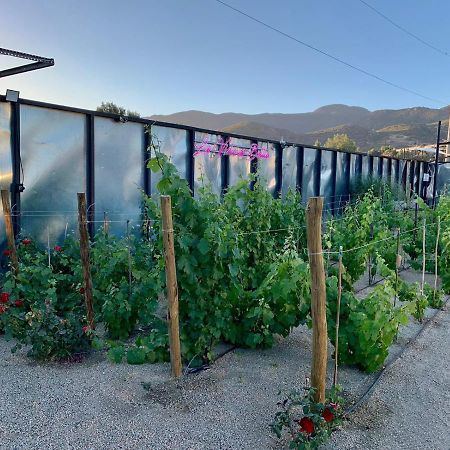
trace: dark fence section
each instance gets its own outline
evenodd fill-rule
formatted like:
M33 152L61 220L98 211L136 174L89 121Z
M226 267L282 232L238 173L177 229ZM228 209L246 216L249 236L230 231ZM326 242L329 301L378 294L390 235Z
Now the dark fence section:
M6 102L5 96L0 96L0 186L11 190L15 229L36 236L41 242L56 241L76 227L76 191L86 191L89 207L90 233L100 226L106 213L111 223L112 231L123 234L127 219L136 224L141 220L141 192L154 195L160 176L149 171L146 167L149 155L147 150L152 139L158 143L162 152L169 156L179 171L187 180L194 194L204 185L209 185L217 195L222 195L229 186L251 173L256 173L260 180L274 196L285 195L291 188L301 192L303 203L312 195L324 195L327 207L332 213L349 199L352 182L371 176L381 178L390 183L401 183L408 193L426 193L421 184L423 173L432 171L426 163L348 152L316 146L280 142L253 137L137 118L120 117L116 115L22 99L17 103ZM246 155L257 149L264 157L251 159ZM0 240L4 235L4 223L0 219ZM227 154L220 154L225 147L235 149ZM147 126L152 134L144 132Z

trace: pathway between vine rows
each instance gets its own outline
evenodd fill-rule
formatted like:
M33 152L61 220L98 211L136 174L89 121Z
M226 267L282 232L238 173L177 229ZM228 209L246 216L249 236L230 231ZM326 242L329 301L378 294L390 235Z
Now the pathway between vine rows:
M246 449L257 450L286 448L286 442L279 442L271 435L269 425L277 409L278 391L302 386L310 370L311 332L305 327L299 327L269 350L237 350L222 357L208 370L191 375L176 384L170 380L168 364L135 366L110 364L102 354L93 354L80 363L66 364L39 364L28 359L23 353L10 354L11 345L0 336L0 449L172 449L177 450L200 449ZM356 449L373 450L406 449L449 450L450 440L448 411L450 403L450 316L448 306L391 368L386 371L369 399L354 413L342 431L336 432L327 448L334 450ZM376 375L367 375L353 368L341 367L340 379L350 403L357 401L374 381ZM421 328L419 324L412 322L402 329L397 343L391 348L391 361ZM406 271L401 276L411 282L420 278L417 273ZM330 384L333 362L330 356L328 374ZM436 311L428 310L428 318Z

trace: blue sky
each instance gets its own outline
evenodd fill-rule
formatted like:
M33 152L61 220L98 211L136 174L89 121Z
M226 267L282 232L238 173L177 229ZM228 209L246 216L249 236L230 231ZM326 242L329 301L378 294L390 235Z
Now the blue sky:
M313 110L325 104L342 103L376 109L418 106L441 107L450 103L449 57L441 55L399 31L357 0L226 0L232 5L294 36L388 80L442 101L438 104L401 91L358 73L250 21L212 0L131 0L127 2L114 0L20 0L3 0L0 46L55 58L55 67L0 79L0 92L4 93L7 88L20 90L22 97L94 109L103 100L115 102L144 115L169 113L193 109L215 112L303 112ZM450 45L442 20L450 16L450 2L443 0L365 0L399 23L450 54ZM14 60L0 55L0 69L10 65Z

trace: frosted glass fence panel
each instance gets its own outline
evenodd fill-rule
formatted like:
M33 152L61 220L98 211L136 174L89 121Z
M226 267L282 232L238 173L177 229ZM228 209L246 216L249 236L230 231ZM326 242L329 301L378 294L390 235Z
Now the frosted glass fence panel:
M391 172L390 171L391 163L391 159L387 158L383 158L383 180L388 183L389 181Z
M362 177L363 179L368 178L369 172L369 156L364 155L363 157L362 155Z
M247 158L234 155L229 155L229 185L235 185L241 178L247 179L250 172L250 160ZM230 138L230 146L234 147L238 147L243 149L249 152L250 148L251 142L248 140L234 138Z
M297 168L297 147L286 147L283 149L282 164L282 196L286 195L290 190L296 190Z
M348 167L346 163L346 154L342 152L337 152L336 175L336 190L334 202L334 207L337 208L340 206L340 202L348 200L348 187L346 183L348 175Z
M378 178L379 176L379 164L380 158L378 157L373 157L373 166L372 177L374 178Z
M194 153L194 177L195 181L194 186L194 192L195 196L198 196L199 187L209 187L215 194L220 195L221 191L221 157L219 154L219 148L216 144L219 136L202 133L195 133L195 141L198 148L202 148L201 146L204 141L204 150L210 146L211 152L206 153L202 152Z
M275 168L275 161L276 157L274 145L270 143L258 142L258 148L265 152L266 150L269 154L269 159L262 159L264 158L257 159L258 163L258 172L262 186L265 186L268 191L273 195L276 187Z
M392 160L391 164L392 169L391 170L391 184L394 185L396 184L399 176L398 166L399 168L398 161L396 160Z
M306 203L309 197L314 196L314 178L316 154L316 150L309 148L304 148L303 170L302 189L302 202Z
M9 190L12 179L11 145L10 121L11 117L11 111L10 104L2 102L0 104L0 188ZM0 246L5 240L5 229L3 215L3 209L0 209Z
M28 233L39 241L46 244L49 236L52 247L64 237L66 229L70 232L76 228L77 220L77 192L86 192L85 144L86 140L86 120L85 115L31 106L21 105L21 157L24 174L23 178L25 189L21 195L22 227L22 234Z
M404 160L400 160L399 169L399 183L403 185L404 187L405 183L406 171L405 162Z
M170 161L175 165L181 177L188 179L187 168L187 149L186 145L187 131L173 128L157 126L151 126L151 133L153 144L158 146L161 152L169 157ZM161 174L158 171L157 173L151 172L150 176L151 180L151 186L150 190L152 195L158 194L157 184L161 178ZM146 154L147 158L151 155Z
M95 117L95 208L97 225L100 226L105 211L111 221L110 230L115 234L123 235L126 231L126 221L130 219L130 225L135 229L139 229L141 218L141 211L143 184L144 134L143 125L131 122L119 123L107 118Z
M325 197L324 202L328 204L333 201L333 183L332 162L333 152L324 150L322 150L321 159L320 184L320 195Z

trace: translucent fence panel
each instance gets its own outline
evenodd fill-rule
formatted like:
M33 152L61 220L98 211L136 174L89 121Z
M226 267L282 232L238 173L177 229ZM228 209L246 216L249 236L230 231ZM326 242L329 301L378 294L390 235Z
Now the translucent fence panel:
M86 120L85 115L31 106L21 105L21 157L23 168L23 180L26 190L21 194L22 228L23 233L33 235L39 242L46 243L50 238L50 246L62 240L67 228L68 232L76 228L77 218L77 192L85 192L86 188L85 148L86 134Z
M126 221L130 219L130 225L134 228L139 227L141 219L141 210L143 183L144 128L141 124L129 122L125 123L119 123L107 118L95 117L95 201L96 221L101 222L105 211L111 221L110 229L114 234L123 235L126 231Z
M187 150L186 143L187 131L173 128L157 126L151 126L151 133L153 142L158 144L161 152L168 156L170 160L176 167L181 177L189 178L186 172L187 168ZM151 172L150 176L151 178L151 195L157 194L157 184L161 178L161 174Z
M322 150L321 159L320 185L320 195L325 197L324 202L328 204L333 201L333 181L332 162L333 152L324 150Z
M246 157L241 157L237 155L229 155L229 185L233 185L237 183L241 178L247 179L250 172L250 159ZM249 151L251 144L249 140L240 139L234 138L230 138L230 146L242 149Z
M345 153L341 152L337 152L336 173L336 190L334 202L334 206L335 208L339 207L339 202L348 200L348 192L346 183L348 168L346 161L347 157Z
M361 174L363 179L368 178L369 172L369 156L365 155L363 155L362 158L362 170Z
M391 184L394 185L396 184L398 179L399 179L398 162L397 160L392 160L391 163Z
M204 133L195 133L195 148L196 150L194 154L194 177L195 181L194 186L194 194L197 196L200 187L208 186L212 191L218 195L221 193L221 157L219 153L219 146L216 145L218 136ZM211 151L207 151L209 148Z
M403 189L405 187L406 183L406 172L407 170L406 165L406 161L402 160L400 160L400 177L399 182L403 185Z
M10 103L0 102L0 188L9 190L12 179L11 143L10 138L11 138L10 127L11 110ZM1 207L0 212L0 244L5 241L5 230L3 216L3 210Z
M372 177L374 178L378 178L379 176L379 170L380 158L378 157L373 157L373 166Z
M286 147L283 149L282 164L282 196L286 195L290 189L295 190L296 189L297 171L297 148L292 146L290 147Z
M261 152L267 152L270 158L258 158L258 173L259 173L262 185L266 187L268 191L272 194L274 193L276 187L275 168L275 160L276 158L274 145L270 143L258 142L258 149L261 149Z
M383 176L382 174L383 179L385 182L389 182L391 171L390 172L391 164L391 159L389 158L383 158Z
M450 165L446 164L440 164L438 168L437 190L441 193L450 191ZM433 181L432 181L428 190L430 199L432 197L433 187Z
M304 148L303 170L302 189L302 202L306 203L309 197L314 196L314 178L316 154L316 150L309 148Z

